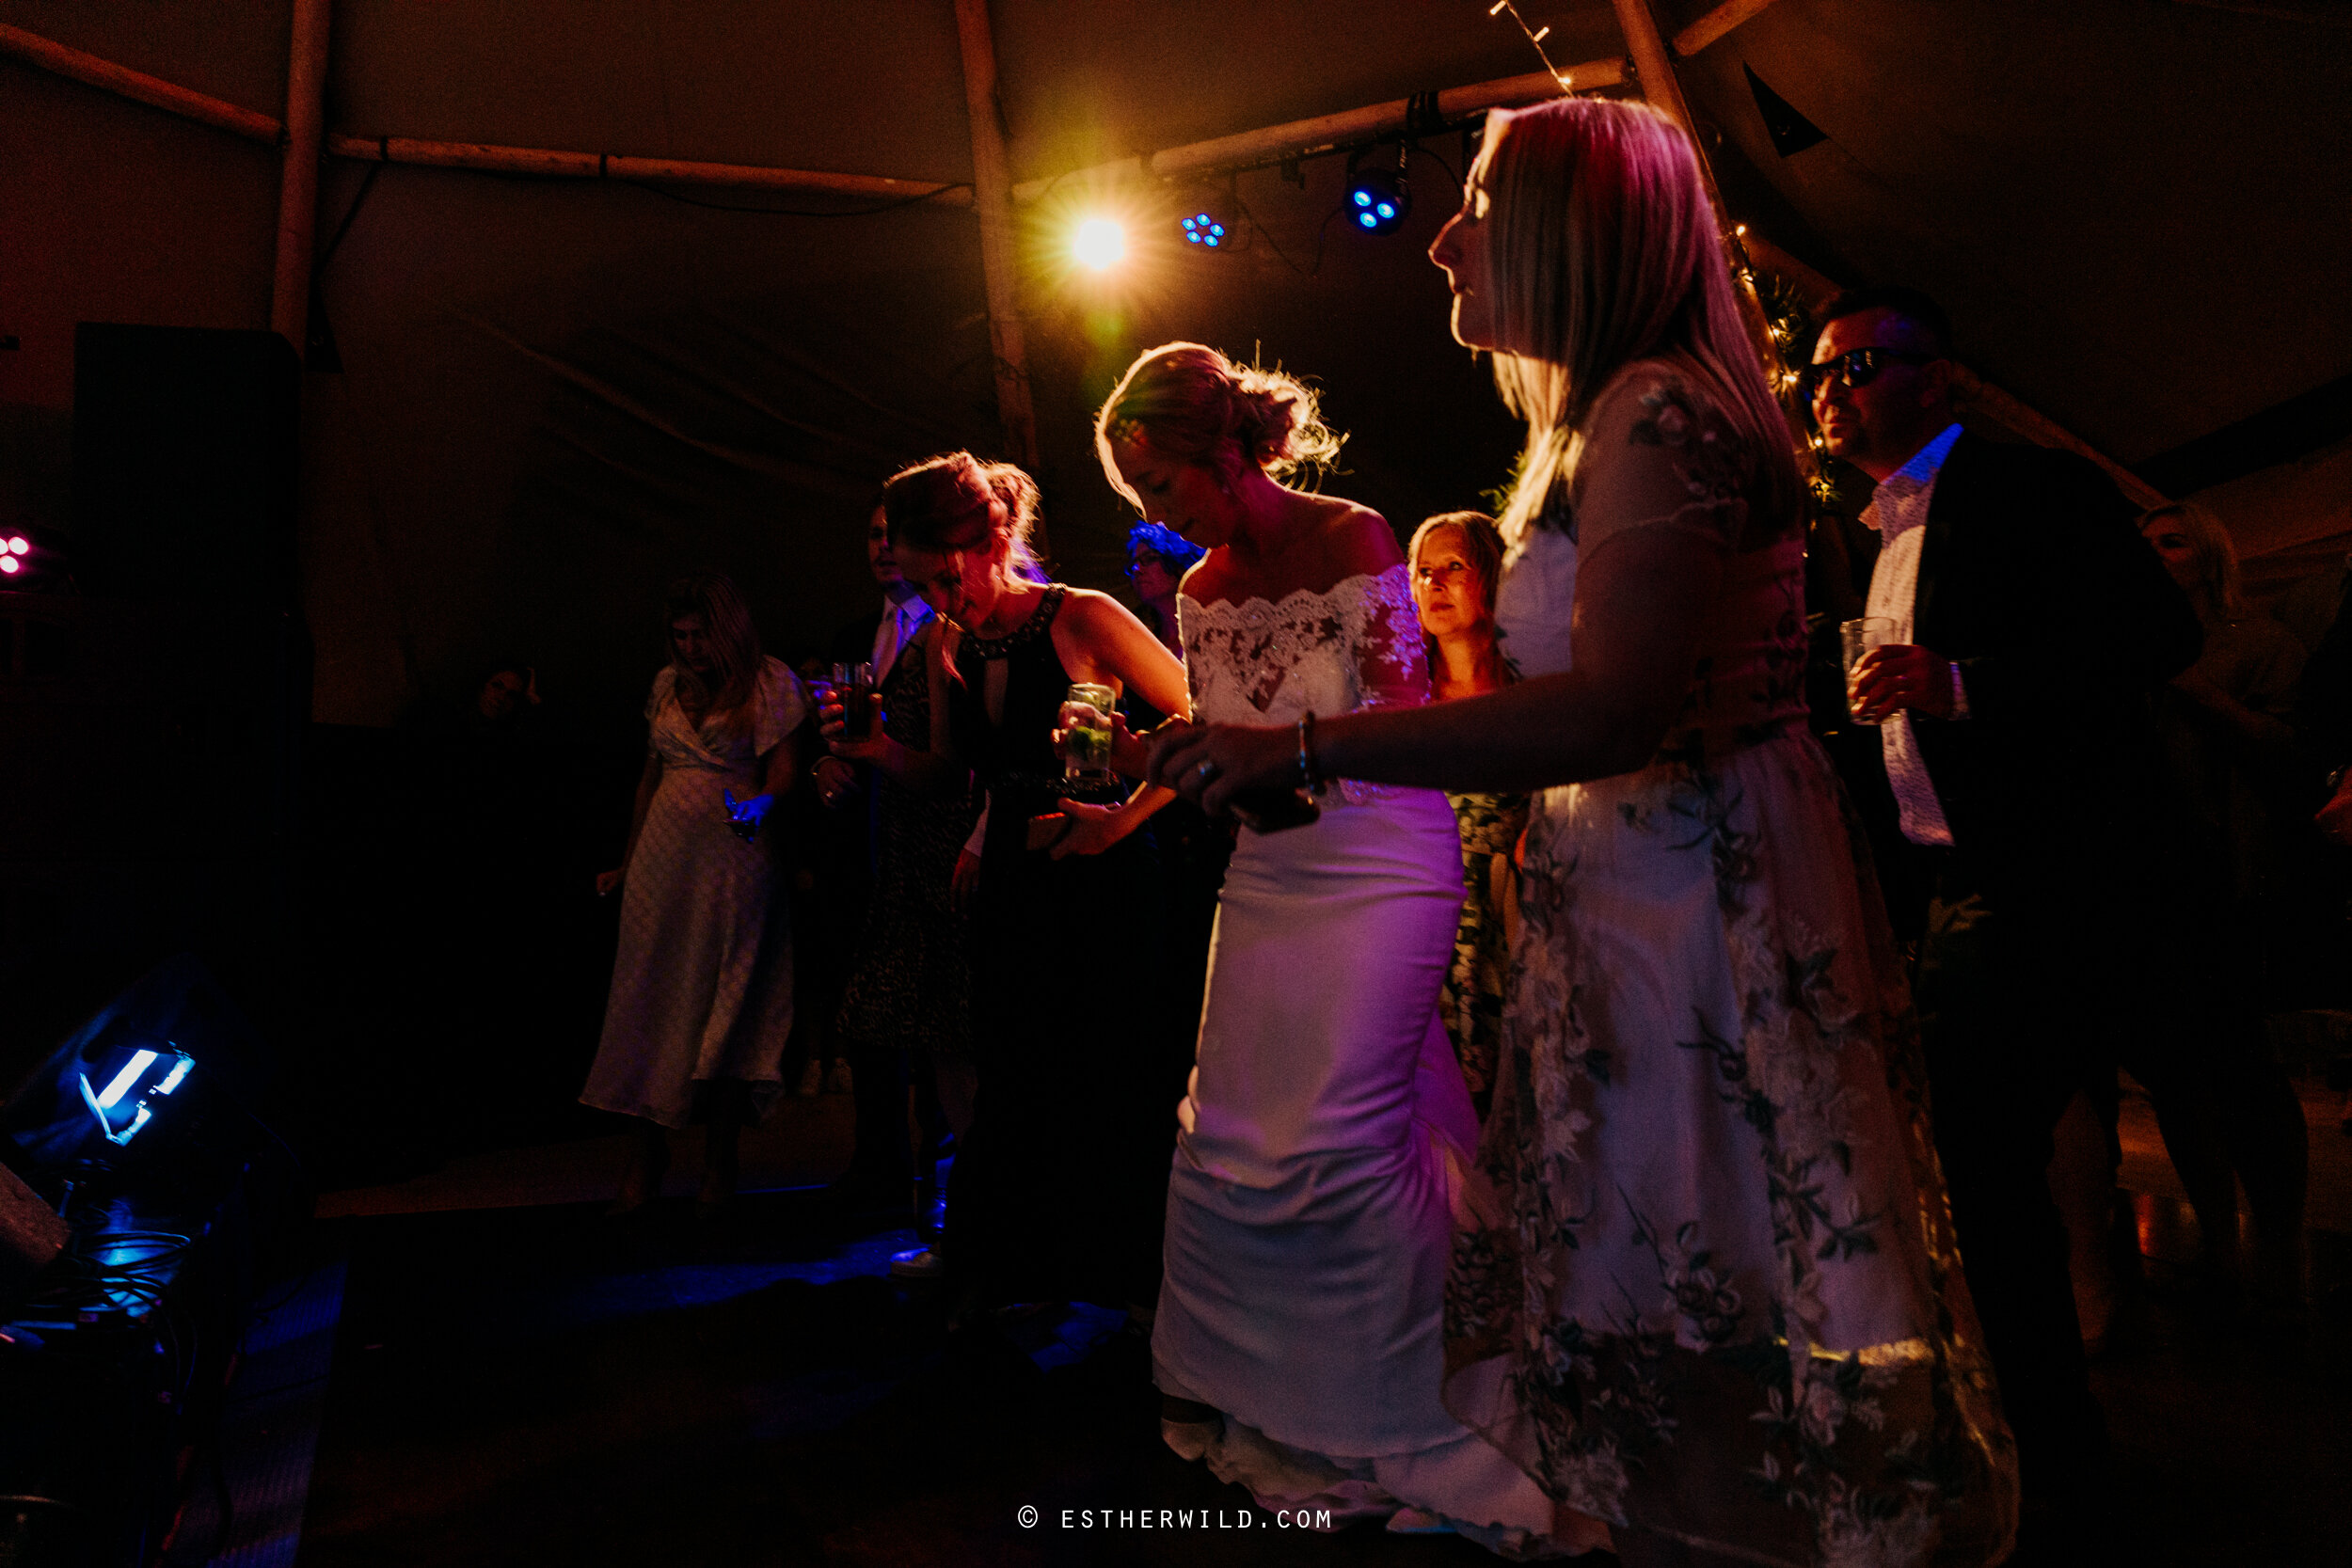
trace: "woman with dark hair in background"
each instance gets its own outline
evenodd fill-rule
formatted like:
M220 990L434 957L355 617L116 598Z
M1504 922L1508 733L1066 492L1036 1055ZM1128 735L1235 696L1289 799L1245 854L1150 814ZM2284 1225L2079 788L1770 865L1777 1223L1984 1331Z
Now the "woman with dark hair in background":
M1156 962L1136 985L1136 956L1158 954L1164 895L1146 822L1170 792L1069 780L1052 739L1074 681L1134 691L1163 710L1184 703L1184 670L1134 615L1107 595L1043 580L1028 546L1038 491L1021 469L956 452L902 470L883 489L890 541L901 572L946 623L929 641L930 747L919 751L883 733L862 740L845 735L837 704L824 707L824 733L834 752L924 793L955 796L977 775L991 800L972 914L972 1037L979 1085L952 1174L943 1255L961 1307L1047 1300L1087 1300L1147 1314L1157 1287L1160 1227L1186 1011L1167 996Z
M1160 641L1181 659L1182 648L1176 603L1183 576L1207 553L1168 528L1140 520L1128 529L1129 581L1145 612L1143 617Z
M1746 1563L1977 1568L2010 1555L2017 1504L2015 1463L1950 1232L1908 991L1842 789L1804 723L1802 495L1788 428L1742 320L1690 139L1648 105L1580 97L1491 116L1463 201L1430 252L1451 279L1455 338L1493 355L1500 390L1529 425L1529 444L1501 525L1509 547L1498 614L1521 679L1485 695L1270 727L1220 723L1168 737L1151 771L1220 811L1241 791L1327 780L1542 791L1532 810L1495 1097L1465 1189L1446 1300L1445 1405L1539 1481L1570 1522L1604 1520L1628 1568Z
M1464 895L1454 818L1437 790L1343 787L1328 794L1315 821L1281 832L1245 823L1225 880L1168 1207L1167 1266L1152 1348L1167 1443L1274 1510L1328 1511L1334 1523L1386 1518L1395 1529L1455 1528L1493 1544L1523 1547L1550 1531L1551 1508L1534 1484L1443 1409L1441 1294L1450 1236L1447 1169L1470 1159L1477 1121L1437 1011ZM1151 350L1133 365L1097 416L1097 446L1107 480L1151 518L1210 548L1184 581L1180 614L1197 720L1296 720L1428 702L1427 662L1395 533L1370 510L1284 483L1339 451L1306 386L1195 343Z
M807 701L796 675L765 654L741 594L724 576L700 573L673 582L664 599L672 659L656 675L645 711L651 733L623 867L598 876L598 893L623 889L620 938L599 1051L580 1097L583 1103L642 1119L614 1212L638 1212L657 1196L669 1156L667 1130L703 1119L707 1140L701 1203L715 1209L733 1197L739 1131L776 1098L792 1012L791 942L776 844L757 829L798 777Z
M1440 1011L1475 1108L1483 1121L1490 1104L1516 905L1514 854L1530 809L1526 793L1507 791L1447 791L1461 840L1465 895L1451 968L1439 998ZM1427 641L1434 700L1454 700L1499 689L1515 677L1499 641L1493 611L1503 555L1500 531L1486 514L1464 511L1432 516L1416 531L1407 546L1415 606Z

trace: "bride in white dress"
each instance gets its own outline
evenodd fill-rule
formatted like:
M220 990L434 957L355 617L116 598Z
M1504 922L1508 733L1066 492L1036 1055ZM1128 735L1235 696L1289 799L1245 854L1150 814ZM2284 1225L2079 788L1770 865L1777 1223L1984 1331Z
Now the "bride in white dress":
M1470 1160L1479 1129L1437 1009L1462 899L1458 831L1440 791L1346 784L1325 796L1317 821L1284 832L1242 831L1220 899L1195 1067L1180 1117L1153 1355L1169 1446L1248 1488L1267 1509L1329 1510L1333 1526L1382 1516L1400 1528L1453 1528L1499 1546L1554 1548L1552 1505L1520 1470L1443 1410L1441 1306L1450 1239L1447 1166ZM1354 503L1287 488L1279 479L1337 451L1306 388L1281 374L1237 367L1207 347L1179 343L1151 351L1132 367L1099 416L1096 437L1107 476L1146 515L1210 549L1185 578L1177 606L1196 721L1265 724L1428 701L1426 665L1404 559L1386 521Z

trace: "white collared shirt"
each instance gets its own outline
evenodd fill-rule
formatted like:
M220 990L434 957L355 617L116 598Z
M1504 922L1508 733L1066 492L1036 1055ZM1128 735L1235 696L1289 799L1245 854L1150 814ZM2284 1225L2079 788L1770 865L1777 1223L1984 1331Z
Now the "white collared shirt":
M919 594L911 595L902 602L895 602L886 595L871 651L875 681L879 685L893 668L899 654L932 614L932 610Z
M1926 538L1924 528L1942 465L1963 430L1956 421L1946 428L1878 487L1861 520L1881 532L1882 547L1873 569L1865 614L1893 622L1892 643L1914 642L1917 582ZM1910 712L1899 710L1880 727L1886 771L1899 805L1901 832L1913 843L1949 847L1953 842L1950 828L1918 747ZM1956 717L1966 717L1965 698L1957 669L1952 672Z

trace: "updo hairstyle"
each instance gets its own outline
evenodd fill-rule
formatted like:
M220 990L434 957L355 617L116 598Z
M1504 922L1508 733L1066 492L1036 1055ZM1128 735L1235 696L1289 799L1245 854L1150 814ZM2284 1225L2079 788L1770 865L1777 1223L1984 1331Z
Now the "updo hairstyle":
M1305 469L1327 467L1338 455L1343 439L1322 422L1315 392L1279 370L1239 366L1212 347L1177 341L1148 351L1134 363L1099 412L1096 427L1097 451L1112 487L1140 508L1140 499L1122 479L1111 451L1115 441L1140 441L1168 457L1207 467L1229 487L1248 463L1281 482Z
M899 471L885 482L880 498L891 542L933 552L994 550L1002 542L1011 574L1036 582L1046 578L1028 543L1037 516L1039 491L1034 480L1014 464L984 462L964 450L930 458ZM1001 504L1004 521L998 525L991 501Z

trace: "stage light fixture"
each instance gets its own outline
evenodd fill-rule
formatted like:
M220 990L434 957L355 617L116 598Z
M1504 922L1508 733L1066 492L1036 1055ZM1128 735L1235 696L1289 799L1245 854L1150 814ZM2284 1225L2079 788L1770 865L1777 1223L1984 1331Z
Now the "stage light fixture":
M29 554L30 546L27 540L21 535L9 537L6 542L6 550L18 556Z
M1372 233L1385 233L1396 228L1410 211L1410 198L1404 173L1404 160L1409 154L1401 147L1397 168L1359 167L1361 152L1351 158L1347 177L1347 208L1360 230Z
M1200 210L1180 219L1180 229L1187 244L1200 248L1214 250L1225 248L1229 231L1226 225L1208 210Z
M1384 232L1394 228L1409 210L1409 196L1400 180L1385 170L1361 171L1350 187L1349 197L1359 227L1369 232Z
M133 1051L102 1092L94 1087L87 1071L78 1077L81 1098L108 1142L123 1147L156 1116L156 1102L168 1098L188 1076L194 1058L167 1042L161 1051L144 1048Z
M1086 220L1079 225L1073 240L1073 254L1081 263L1097 272L1104 271L1123 259L1126 249L1123 229L1114 221L1099 217Z
M0 573L13 575L21 571L21 562L13 555L0 555Z

